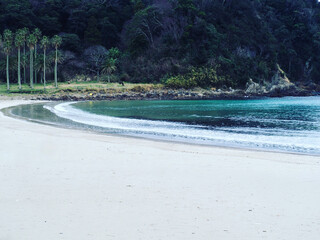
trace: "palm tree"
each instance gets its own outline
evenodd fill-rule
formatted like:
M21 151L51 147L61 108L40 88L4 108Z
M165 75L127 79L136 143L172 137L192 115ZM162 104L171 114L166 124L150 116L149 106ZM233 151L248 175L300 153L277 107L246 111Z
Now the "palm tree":
M42 34L39 28L36 28L33 33L36 38L35 47L34 54L35 52L35 62L37 58L37 44L38 42L41 38ZM35 77L34 75L35 79L35 83L37 83L37 72L35 69Z
M30 51L30 86L33 90L33 57L34 49L36 42L36 38L34 34L30 34L27 39L27 43Z
M19 90L21 90L21 48L24 43L23 30L21 29L17 31L15 37L15 46L17 47L18 51L18 78Z
M6 69L7 85L7 89L9 92L10 88L9 70L9 57L11 52L13 39L13 35L11 30L6 29L3 34L3 39L4 51L6 55L7 59L6 65Z
M103 70L103 72L108 74L108 81L110 84L110 76L115 70L116 72L117 67L116 66L117 59L112 58L108 58L105 63L102 72Z
M52 38L52 43L55 48L55 73L54 71L55 85L57 89L58 87L57 71L58 57L58 48L61 44L62 42L62 38L60 36L56 35Z
M26 49L27 37L29 33L29 29L25 27L25 28L22 29L21 33L23 40L24 53L23 56L23 65L22 63L24 71L23 73L24 77L23 79L25 84L26 82L26 60L27 58L26 53Z
M50 43L50 41L48 37L47 36L43 36L42 40L41 41L41 45L43 49L44 54L43 63L43 70L44 90L46 86L46 51L47 47Z
M3 45L3 41L1 33L0 35L0 46L2 49Z
M0 33L0 47L3 47L3 43L2 36Z

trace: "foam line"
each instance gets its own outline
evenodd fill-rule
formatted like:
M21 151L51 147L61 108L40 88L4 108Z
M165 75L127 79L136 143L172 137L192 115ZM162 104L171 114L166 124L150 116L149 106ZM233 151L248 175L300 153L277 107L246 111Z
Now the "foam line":
M189 142L195 142L200 141L209 144L216 144L230 146L235 146L255 148L264 148L297 152L314 153L320 153L320 146L319 142L320 136L320 132L286 130L269 128L223 127L211 127L200 125L191 125L183 123L179 123L166 121L158 121L138 119L121 118L94 114L77 109L71 105L75 102L68 102L55 105L54 107L46 106L44 107L62 118L68 119L78 123L105 128L107 130L116 130L122 134L147 136L148 137L174 140L177 139Z

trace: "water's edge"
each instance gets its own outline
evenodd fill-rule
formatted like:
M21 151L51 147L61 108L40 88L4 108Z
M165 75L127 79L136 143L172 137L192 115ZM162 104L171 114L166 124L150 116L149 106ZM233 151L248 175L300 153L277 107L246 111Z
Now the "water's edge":
M224 143L222 144L214 143L216 144L211 143L209 144L205 142L192 142L184 141L180 139L158 138L154 138L146 136L132 135L124 134L116 131L114 132L107 132L102 128L89 126L86 124L78 123L74 124L72 121L61 118L56 115L54 121L44 121L40 119L35 118L31 118L26 116L15 114L12 111L18 107L16 106L6 108L0 110L7 116L17 118L22 120L26 120L31 122L53 126L61 128L82 130L99 134L115 135L118 136L133 138L147 139L158 142L158 141L165 142L173 142L187 144L204 146L208 146L228 148L237 149L257 151L267 152L290 153L288 154L304 155L319 156L319 153L301 152L291 151L279 149L271 149L258 147L242 146L233 145ZM49 103L42 103L18 105L22 108L26 106L31 107L31 105L36 106L42 108L47 104L51 104L51 106L57 106L62 103L58 103L47 102ZM64 104L72 104L69 102L62 102ZM45 110L49 111L48 109Z

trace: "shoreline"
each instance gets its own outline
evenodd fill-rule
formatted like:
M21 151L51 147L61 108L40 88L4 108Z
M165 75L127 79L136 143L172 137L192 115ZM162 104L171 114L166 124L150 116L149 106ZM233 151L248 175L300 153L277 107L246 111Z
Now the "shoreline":
M315 156L245 150L189 145L179 143L161 142L118 136L102 135L71 129L60 128L34 123L5 116L0 111L0 193L2 197L0 207L0 238L33 240L42 239L54 240L59 239L101 240L105 238L119 240L129 239L190 239L205 240L212 238L231 240L238 239L284 239L297 240L304 239L317 240L320 233L320 205L320 192L318 185L320 178L320 158ZM27 103L33 101L0 101L0 108L16 104Z
M30 119L26 117L15 115L10 112L4 112L4 108L0 108L0 112L6 116L24 121L27 121L33 123L49 126L64 129L70 129L80 131L82 131L93 134L112 136L116 136L124 138L151 141L155 143L174 143L192 146L199 146L218 148L239 150L248 151L266 152L277 153L290 154L300 156L300 155L305 156L311 156L320 157L320 154L303 152L295 152L291 151L262 148L263 147L257 148L252 147L225 145L200 143L196 142L194 143L180 140L161 139L151 138L140 136L134 136L122 134L118 134L106 133L93 130L80 127L75 128L66 126L67 125L61 124L61 125L53 123L41 121L36 119ZM45 103L51 101L35 100L31 100L31 102L23 105L38 103Z
M270 98L293 97L319 96L320 92L298 88L288 89L271 92L246 92L245 90L237 89L219 90L199 89L193 89L189 90L183 89L175 89L157 88L151 89L140 87L135 88L121 89L106 88L104 89L95 88L97 89L85 89L81 90L73 89L61 89L55 93L41 93L35 94L17 93L6 95L0 95L0 100L27 100L50 101L81 101L94 100L98 101L105 100L111 101L116 100L242 100L253 99Z

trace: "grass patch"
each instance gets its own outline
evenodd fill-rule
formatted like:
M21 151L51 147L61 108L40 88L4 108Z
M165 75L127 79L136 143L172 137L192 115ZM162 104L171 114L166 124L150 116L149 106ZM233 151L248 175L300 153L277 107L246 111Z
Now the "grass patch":
M67 93L78 92L95 92L93 91L102 92L100 91L107 92L114 92L133 91L159 89L163 87L161 84L154 84L132 83L124 83L124 85L117 83L110 83L90 81L91 82L65 82L59 83L57 90L53 84L49 83L44 91L44 86L41 84L34 84L34 88L32 90L28 84L22 84L22 88L20 91L17 84L11 84L8 92L6 83L0 82L0 95L8 96L27 95L36 95L45 94L49 95L69 92Z

